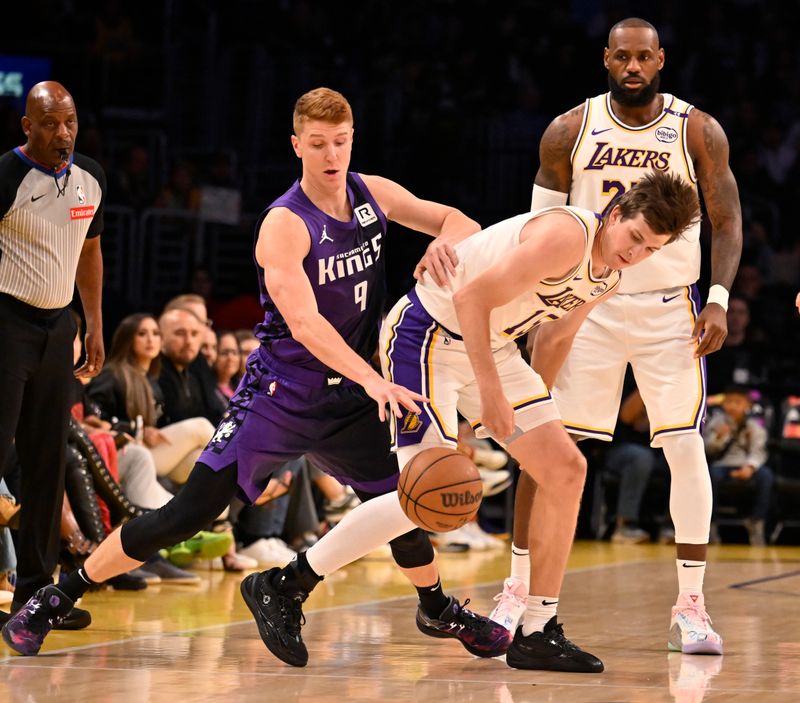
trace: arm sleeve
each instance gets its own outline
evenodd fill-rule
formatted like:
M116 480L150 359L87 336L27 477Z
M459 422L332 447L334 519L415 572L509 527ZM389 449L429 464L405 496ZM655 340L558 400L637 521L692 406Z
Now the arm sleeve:
M566 205L568 200L568 193L564 193L539 186L534 184L532 194L531 211L537 211L549 207Z

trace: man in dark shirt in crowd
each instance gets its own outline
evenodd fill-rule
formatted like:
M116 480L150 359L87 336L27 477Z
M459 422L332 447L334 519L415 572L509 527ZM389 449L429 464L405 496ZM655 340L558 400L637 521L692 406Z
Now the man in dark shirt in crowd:
M713 394L723 392L726 387L732 384L756 384L765 381L764 357L763 351L757 341L753 339L750 328L750 308L748 302L743 297L731 296L727 313L728 335L721 349L708 360L707 367L708 393Z
M220 420L224 409L213 395L209 395L202 382L190 368L198 357L203 336L204 326L194 313L186 309L176 308L164 312L158 321L162 337L162 363L159 381L164 397L164 415L161 422L168 424L194 417L205 417L215 426Z

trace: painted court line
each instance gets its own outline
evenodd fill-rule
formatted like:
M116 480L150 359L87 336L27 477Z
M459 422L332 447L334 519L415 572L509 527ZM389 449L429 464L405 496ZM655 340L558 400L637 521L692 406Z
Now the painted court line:
M107 647L165 637L184 636L202 632L248 624L253 624L254 620L250 619L234 621L170 632L152 633L124 638L112 639L90 644L67 647L43 652L38 658L74 652L86 651L100 647ZM389 603L405 600L416 599L416 595L397 596L354 603L330 606L316 609L308 609L308 614L327 612L350 608L358 609L380 604ZM597 565L567 570L567 574L576 574L636 564L650 563L646 560L630 562ZM466 588L478 589L492 586L497 587L500 582L493 580L468 586L453 588L452 591L462 591ZM12 663L17 664L31 659L10 655L0 658L0 665Z

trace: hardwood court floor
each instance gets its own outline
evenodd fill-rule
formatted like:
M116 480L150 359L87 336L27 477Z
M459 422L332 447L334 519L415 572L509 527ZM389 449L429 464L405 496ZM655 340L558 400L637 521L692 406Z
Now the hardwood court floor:
M267 653L238 593L239 576L205 571L201 587L154 586L140 593L105 592L87 595L83 603L93 612L94 624L83 632L53 632L38 658L11 657L0 643L0 701L14 703L65 700L186 703L197 701L353 702L358 701L457 701L461 703L583 702L704 703L759 701L798 703L800 695L800 548L712 547L706 585L707 604L725 641L725 657L686 656L666 651L667 625L676 585L673 547L627 546L588 542L575 544L559 613L569 637L604 660L607 671L599 675L516 671L497 660L474 659L454 641L427 639L414 626L415 598L388 558L374 554L322 583L306 604L308 622L303 631L311 661L305 669L287 667ZM487 613L507 567L506 553L440 554L445 583L458 598L470 597L476 609Z

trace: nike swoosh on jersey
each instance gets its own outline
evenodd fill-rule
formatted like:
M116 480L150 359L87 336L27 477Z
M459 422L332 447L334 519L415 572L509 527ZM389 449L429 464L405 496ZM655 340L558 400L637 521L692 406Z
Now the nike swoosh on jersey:
M671 301L680 296L680 293L669 297L663 296L662 299L662 303L667 303Z
M608 131L612 130L614 128L607 128L603 129L592 129L591 134L593 135L591 136L596 136L605 132Z
M37 196L31 196L31 202L35 202L40 199L46 196L48 194L47 193Z

